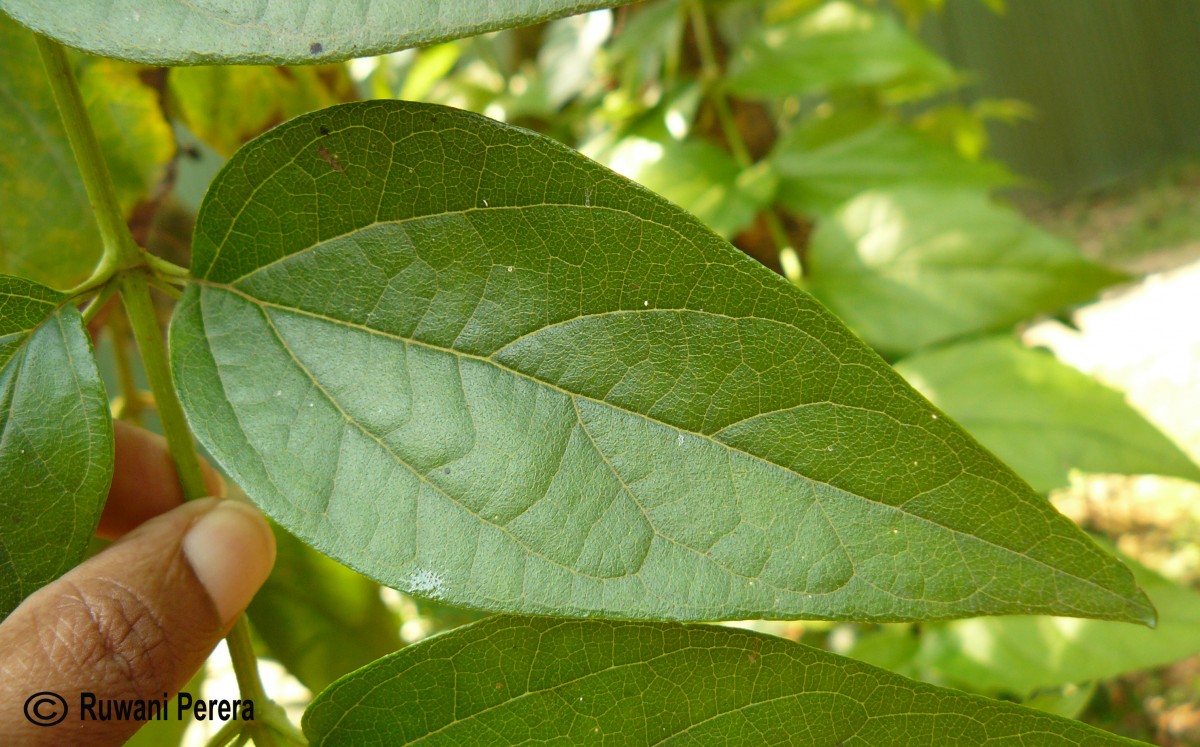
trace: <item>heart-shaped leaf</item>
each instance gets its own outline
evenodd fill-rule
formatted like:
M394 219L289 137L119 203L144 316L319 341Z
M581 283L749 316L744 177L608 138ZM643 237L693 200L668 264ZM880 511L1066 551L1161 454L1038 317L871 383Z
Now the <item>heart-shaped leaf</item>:
M748 631L709 626L493 617L405 649L343 678L316 698L304 716L303 727L311 745L616 744L633 745L718 744L946 746L1011 745L1089 746L1138 744L1086 725L995 700L939 688L787 640Z
M77 310L58 292L24 279L0 275L0 480L6 496L0 519L0 620L36 589L53 580L80 561L97 524L111 480L113 465L113 438L107 398L92 353L91 344Z
M1144 620L1153 614L1127 571L924 399L810 297L739 252L680 209L569 149L538 135L450 108L381 100L335 107L290 121L243 148L216 178L199 213L194 242L194 278L172 322L172 370L200 441L268 514L314 547L391 586L458 605L525 613L685 619L810 617L891 620L1027 612Z
M27 26L62 43L98 55L162 65L199 64L297 64L335 61L380 54L510 27L521 26L590 10L624 4L632 0L507 0L503 2L455 3L402 0L347 5L339 0L300 0L278 3L248 3L241 0L206 0L197 3L174 0L143 0L133 3L63 2L56 0L0 0L0 8Z

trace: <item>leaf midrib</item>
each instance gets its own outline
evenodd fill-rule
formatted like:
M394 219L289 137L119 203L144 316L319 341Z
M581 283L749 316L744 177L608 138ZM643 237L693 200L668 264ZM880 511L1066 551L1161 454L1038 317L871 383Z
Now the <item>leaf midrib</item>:
M268 307L308 317L338 326L349 328L456 357L473 360L493 366L506 373L517 376L559 392L570 398L580 398L676 431L686 433L709 441L725 449L780 470L811 485L822 485L842 494L848 495L898 513L907 518L949 532L955 536L971 540L1042 567L1054 574L1086 584L1107 596L1128 605L1132 601L1106 588L1092 579L1080 577L1033 557L995 543L989 540L905 511L900 507L881 502L820 480L799 473L788 467L716 439L709 435L664 422L652 417L591 396L570 391L553 383L509 367L493 359L390 333L360 324L261 299L228 284L204 280L192 279L199 286L228 292L264 309ZM448 495L418 472L410 467L411 472L457 504L457 500ZM342 410L343 417L365 432L375 437L352 418ZM657 309L656 311L683 311L708 314L712 312L699 312L689 309ZM989 481L1002 487L989 477L972 473L975 478ZM910 497L914 499L937 488L931 488ZM755 581L777 588L759 577L753 577ZM617 313L645 313L627 310L620 312L604 312L608 314ZM823 596L832 592L811 593L812 597ZM867 581L856 572L855 577L862 581ZM929 604L939 600L919 600ZM893 598L904 599L893 594L887 593ZM669 539L656 531L656 536ZM834 406L842 406L835 402L827 402ZM281 346L288 347L280 337ZM337 402L330 395L326 394L332 402ZM890 417L887 413L872 411ZM699 552L693 548L688 548L693 552ZM846 548L839 540L840 547Z

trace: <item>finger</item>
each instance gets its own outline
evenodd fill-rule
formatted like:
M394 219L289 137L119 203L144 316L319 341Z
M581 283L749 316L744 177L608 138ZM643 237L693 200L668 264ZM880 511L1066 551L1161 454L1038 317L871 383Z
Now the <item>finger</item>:
M148 520L180 505L184 498L177 473L164 438L147 430L119 421L114 421L115 451L114 473L107 501L97 531L98 536L108 539L119 537ZM224 494L224 484L219 474L206 463L202 462L206 483L211 495L219 496Z
M190 502L142 525L102 552L27 598L0 627L0 744L44 745L119 745L140 726L139 722L80 720L80 693L94 693L97 699L161 700L175 693L199 667L266 578L275 559L274 535L261 515L250 506L232 501L206 499ZM46 729L29 723L20 711L29 695L46 691L60 694L68 703L68 719Z

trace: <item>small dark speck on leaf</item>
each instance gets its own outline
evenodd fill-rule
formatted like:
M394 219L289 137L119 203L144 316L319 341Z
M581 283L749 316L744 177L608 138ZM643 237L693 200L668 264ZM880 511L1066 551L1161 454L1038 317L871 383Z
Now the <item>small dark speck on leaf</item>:
M444 469L444 473L448 475L451 474L451 468L448 467Z
M340 173L344 173L344 168L329 151L318 145L317 150L318 155L334 170Z
M309 50L311 55L320 55L323 51L323 45L318 42L313 42L310 46Z
M319 131L322 136L326 136L329 135L330 131L327 126L320 126Z

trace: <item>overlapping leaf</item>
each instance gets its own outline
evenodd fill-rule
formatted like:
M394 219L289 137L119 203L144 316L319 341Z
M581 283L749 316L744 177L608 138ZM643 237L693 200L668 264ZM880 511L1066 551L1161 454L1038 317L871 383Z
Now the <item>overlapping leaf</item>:
M1037 490L1045 492L1068 485L1070 469L1105 473L1158 474L1200 481L1200 467L1126 402L1121 394L1055 359L1050 353L1025 348L1009 335L967 342L917 354L898 362L897 369L917 388L1014 469Z
M1073 246L1041 230L1010 209L994 203L982 191L918 186L875 190L861 194L842 206L831 219L819 223L808 254L808 289L875 348L890 354L902 354L964 335L1007 327L1038 313L1047 312L1092 298L1100 289L1124 279L1124 275L1087 261Z
M474 115L441 107L391 101L343 105L293 120L246 146L216 178L197 221L193 283L172 322L172 364L185 406L199 438L268 514L316 548L391 586L458 605L531 613L682 619L773 617L905 619L1038 611L1143 621L1152 613L1126 570L928 403L811 298L743 255L676 207L551 140Z
M312 745L614 744L633 745L719 744L944 746L1017 745L1089 746L1138 744L1085 725L999 701L938 688L780 638L720 627L493 617L401 651L344 678L319 695L304 716L304 730Z
M347 5L339 0L303 0L281 3L248 3L237 0L207 0L201 3L176 0L146 0L130 3L60 2L56 0L0 0L0 8L27 26L60 42L99 55L162 65L197 64L296 64L336 61L388 52L569 15L593 9L623 4L630 0L513 0L455 4L408 0Z
M77 311L56 291L23 279L0 275L0 484L4 485L5 503L0 518L0 619L7 615L26 596L80 562L98 521L111 478L113 466L113 438L107 398L92 355L91 344Z

